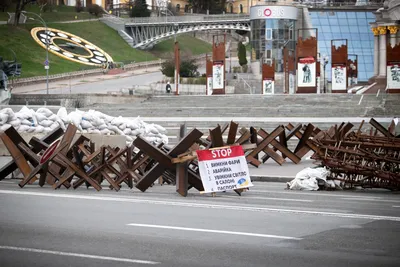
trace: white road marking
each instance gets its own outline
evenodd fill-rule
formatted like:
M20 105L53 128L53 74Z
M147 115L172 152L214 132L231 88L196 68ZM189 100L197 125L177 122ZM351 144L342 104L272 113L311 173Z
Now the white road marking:
M76 257L93 259L97 260L101 260L114 261L121 262L136 263L140 264L153 265L160 264L160 262L149 261L124 258L109 257L105 256L93 255L85 254L73 253L57 251L45 250L41 249L27 248L22 247L4 246L0 246L0 249L31 252L38 253L50 254L62 256L69 256Z
M394 208L400 208L400 206L391 206Z
M383 202L396 203L400 203L400 201L396 200L384 200L380 199L366 198L342 198L340 199L347 200L360 201L360 202L364 201L379 202Z
M240 206L236 205L234 206L214 204L186 202L166 201L164 200L160 201L156 200L134 199L119 197L92 196L88 196L67 194L45 193L22 191L4 190L0 190L0 194L28 195L33 196L51 197L75 199L97 200L108 201L124 202L148 204L172 206L206 208L216 209L235 210L243 211L266 212L271 212L288 213L308 215L316 215L346 218L376 220L381 220L400 221L400 217L389 216L371 215L365 214L343 213L304 210L286 209L270 208L254 206Z
M330 197L337 197L356 198L366 198L377 199L381 199L381 197L377 197L361 196L363 195L358 196L354 196L343 194L325 193L327 194L310 191L308 192L303 191L299 192L300 191L295 191L287 190L283 191L263 190L251 189L251 192L262 193L267 193L282 194L286 194L305 195L321 196ZM284 187L283 185L282 189Z
M131 226L140 227L151 228L155 228L173 230L189 231L198 232L203 232L220 234L237 235L268 238L284 239L293 240L300 240L303 238L290 237L286 236L272 235L255 233L241 232L230 231L220 230L205 229L195 228L189 228L183 227L169 226L159 225L143 224L131 223L126 225Z
M241 198L244 199L251 199L268 200L276 200L285 201L302 202L306 202L311 203L309 202L314 202L313 200L295 199L282 198L258 197L249 196L245 196ZM238 197L236 196L222 196L225 198L233 198L238 199Z

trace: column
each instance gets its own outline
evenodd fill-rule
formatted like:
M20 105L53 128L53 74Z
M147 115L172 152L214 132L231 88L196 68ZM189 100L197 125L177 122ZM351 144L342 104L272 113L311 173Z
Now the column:
M382 77L386 77L386 73L387 65L386 67L387 61L387 56L386 52L387 44L387 40L386 36L387 30L386 26L380 26L378 27L379 35L379 76Z
M396 36L398 29L398 27L396 26L388 26L388 30L390 31L390 43L391 47L394 47L397 43Z
M375 77L378 76L379 72L379 32L377 27L372 28L372 29L374 36L374 75Z

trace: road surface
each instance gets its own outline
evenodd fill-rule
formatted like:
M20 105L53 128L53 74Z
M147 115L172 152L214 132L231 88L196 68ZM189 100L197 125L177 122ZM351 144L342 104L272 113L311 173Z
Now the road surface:
M398 266L400 241L400 199L398 194L377 190L358 191L312 192L285 191L283 183L258 183L241 197L233 193L219 193L216 198L191 191L187 198L178 196L173 186L155 186L144 193L126 188L118 192L103 189L99 192L82 188L75 190L62 189L55 191L48 186L41 188L37 185L30 185L20 190L15 180L2 180L0 186L0 267L35 266L94 266L192 266L262 266Z

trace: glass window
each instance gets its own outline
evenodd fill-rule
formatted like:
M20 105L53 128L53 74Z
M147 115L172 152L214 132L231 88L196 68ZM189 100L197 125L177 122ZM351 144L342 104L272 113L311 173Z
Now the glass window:
M342 33L349 33L350 31L348 26L340 26L340 29Z
M330 25L338 25L339 24L337 18L329 18L329 21Z
M357 25L357 19L347 19L348 24L351 25Z
M327 19L319 19L319 21L318 25L323 25L324 26L329 25L329 20Z
M356 14L355 13L357 12L347 12L347 18L356 18Z
M366 12L356 12L356 15L357 19L366 19Z
M339 26L331 26L331 29L332 33L341 33L341 30Z
M266 30L266 40L272 40L272 29L268 28Z
M347 12L338 12L336 13L338 18L347 18L346 13Z

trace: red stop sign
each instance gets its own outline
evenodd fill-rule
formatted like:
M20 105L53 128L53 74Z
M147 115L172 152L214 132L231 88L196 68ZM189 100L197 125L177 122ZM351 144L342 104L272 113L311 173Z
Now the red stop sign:
M52 155L58 146L58 145L60 142L60 140L57 140L51 144L44 152L40 160L40 164L44 164Z

